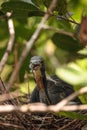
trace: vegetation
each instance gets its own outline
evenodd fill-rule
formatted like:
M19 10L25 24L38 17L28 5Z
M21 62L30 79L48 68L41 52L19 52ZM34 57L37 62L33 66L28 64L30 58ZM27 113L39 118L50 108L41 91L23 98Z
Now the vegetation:
M7 86L6 85L8 91L12 92L15 90L20 90L22 94L23 93L26 94L32 91L35 85L32 75L30 71L29 64L30 58L35 55L39 55L43 57L45 59L46 63L46 68L47 72L49 75L56 74L63 80L73 85L75 91L80 89L86 86L87 84L87 45L87 20L86 16L87 8L87 1L85 0L59 0L54 9L52 9L50 13L49 11L49 7L52 1L46 0L7 0L9 1L4 0L0 0L0 60L1 60L0 64L0 68L1 80L5 82ZM82 103L87 104L87 95L85 94L84 94L78 97L81 99ZM83 120L87 120L87 117L79 114L79 115L75 116L75 119L78 118ZM9 21L10 19L12 23L13 21L13 25L12 27L13 31L12 33L9 27L10 26ZM71 117L74 117L73 113L67 114L62 113L63 115ZM46 14L49 17L43 23L42 19L45 19ZM4 56L5 60L2 60ZM38 34L38 30L40 29L39 33ZM48 9L48 14L47 12ZM39 26L42 25L41 27ZM35 35L35 40L34 38ZM29 86L28 84L29 81Z

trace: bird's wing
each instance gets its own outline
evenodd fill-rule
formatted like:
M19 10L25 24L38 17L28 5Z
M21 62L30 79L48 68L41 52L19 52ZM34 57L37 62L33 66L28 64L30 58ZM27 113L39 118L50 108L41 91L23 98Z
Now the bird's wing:
M66 97L70 95L75 92L72 85L69 84L65 82L59 78L55 75L51 76L52 80L56 81L53 83L56 83L56 85L58 89L56 89L56 94L58 92L63 93L67 96ZM77 97L73 100L79 104L81 104L81 102L79 98Z
M51 76L52 81L54 82L57 87L58 85L58 88L62 89L59 91L63 90L62 91L66 90L65 91L67 94L68 95L74 92L73 87L73 86L65 82L59 78L55 75Z

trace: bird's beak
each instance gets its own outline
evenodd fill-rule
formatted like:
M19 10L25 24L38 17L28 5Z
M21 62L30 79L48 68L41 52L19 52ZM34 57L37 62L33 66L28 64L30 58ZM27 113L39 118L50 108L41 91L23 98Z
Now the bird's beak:
M31 70L32 71L39 69L40 69L40 64L34 64L30 63L29 67Z

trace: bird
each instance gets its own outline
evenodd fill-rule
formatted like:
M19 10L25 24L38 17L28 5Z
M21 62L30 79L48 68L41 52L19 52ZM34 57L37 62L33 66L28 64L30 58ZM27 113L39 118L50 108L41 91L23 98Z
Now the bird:
M44 59L40 56L33 56L30 60L30 64L29 66L33 74L36 85L32 93L30 98L30 102L33 103L39 102L43 103L47 105L54 105L58 103L62 100L67 97L73 93L74 93L74 89L73 89L72 85L69 84L62 80L57 76L55 75L50 76L52 77L47 77L46 74L46 64ZM77 97L70 102L68 103L71 104L81 104L81 102L79 98Z

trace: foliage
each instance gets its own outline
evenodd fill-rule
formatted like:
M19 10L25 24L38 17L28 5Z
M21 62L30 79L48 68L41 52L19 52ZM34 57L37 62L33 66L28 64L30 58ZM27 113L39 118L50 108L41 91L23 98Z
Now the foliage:
M86 76L87 78L87 58L85 58L87 55L87 51L86 44L82 44L79 38L78 38L80 30L80 27L76 34L76 29L79 24L80 26L82 14L84 8L86 11L87 5L87 1L85 0L65 0L63 1L67 4L64 4L62 0L59 0L59 2L56 7L52 13L51 17L48 20L46 24L51 27L47 29L43 29L43 30L26 58L20 70L16 83L23 88L24 84L27 84L25 83L25 79L24 77L27 70L29 73L29 79L30 85L33 84L32 77L30 73L29 66L29 61L32 56L37 55L41 55L46 61L47 74L51 74L56 73L60 78L73 85L76 91L79 88L84 87L87 83ZM7 11L8 12L12 12L12 16L11 16L14 22L15 32L16 35L13 49L9 56L9 57L3 71L2 71L1 75L4 81L8 82L12 73L13 69L14 70L13 66L15 66L25 46L27 41L30 39L41 20L47 10L49 6L49 0L9 0L6 2L2 0L0 2L0 59L2 59L2 57L5 52L8 42L9 37L8 32L7 21L4 17ZM81 99L83 101L84 99L84 95ZM71 17L70 12L72 12L72 16ZM65 34L62 32L67 32L67 34ZM69 34L73 34L72 36L68 35ZM87 100L85 100L85 103L87 103ZM67 16L68 13L68 18ZM17 60L14 59L16 58ZM25 92L25 87L24 90Z
M55 33L52 38L54 44L60 48L64 50L72 53L73 52L74 53L83 48L83 47L78 41L78 40L69 36L62 34Z

